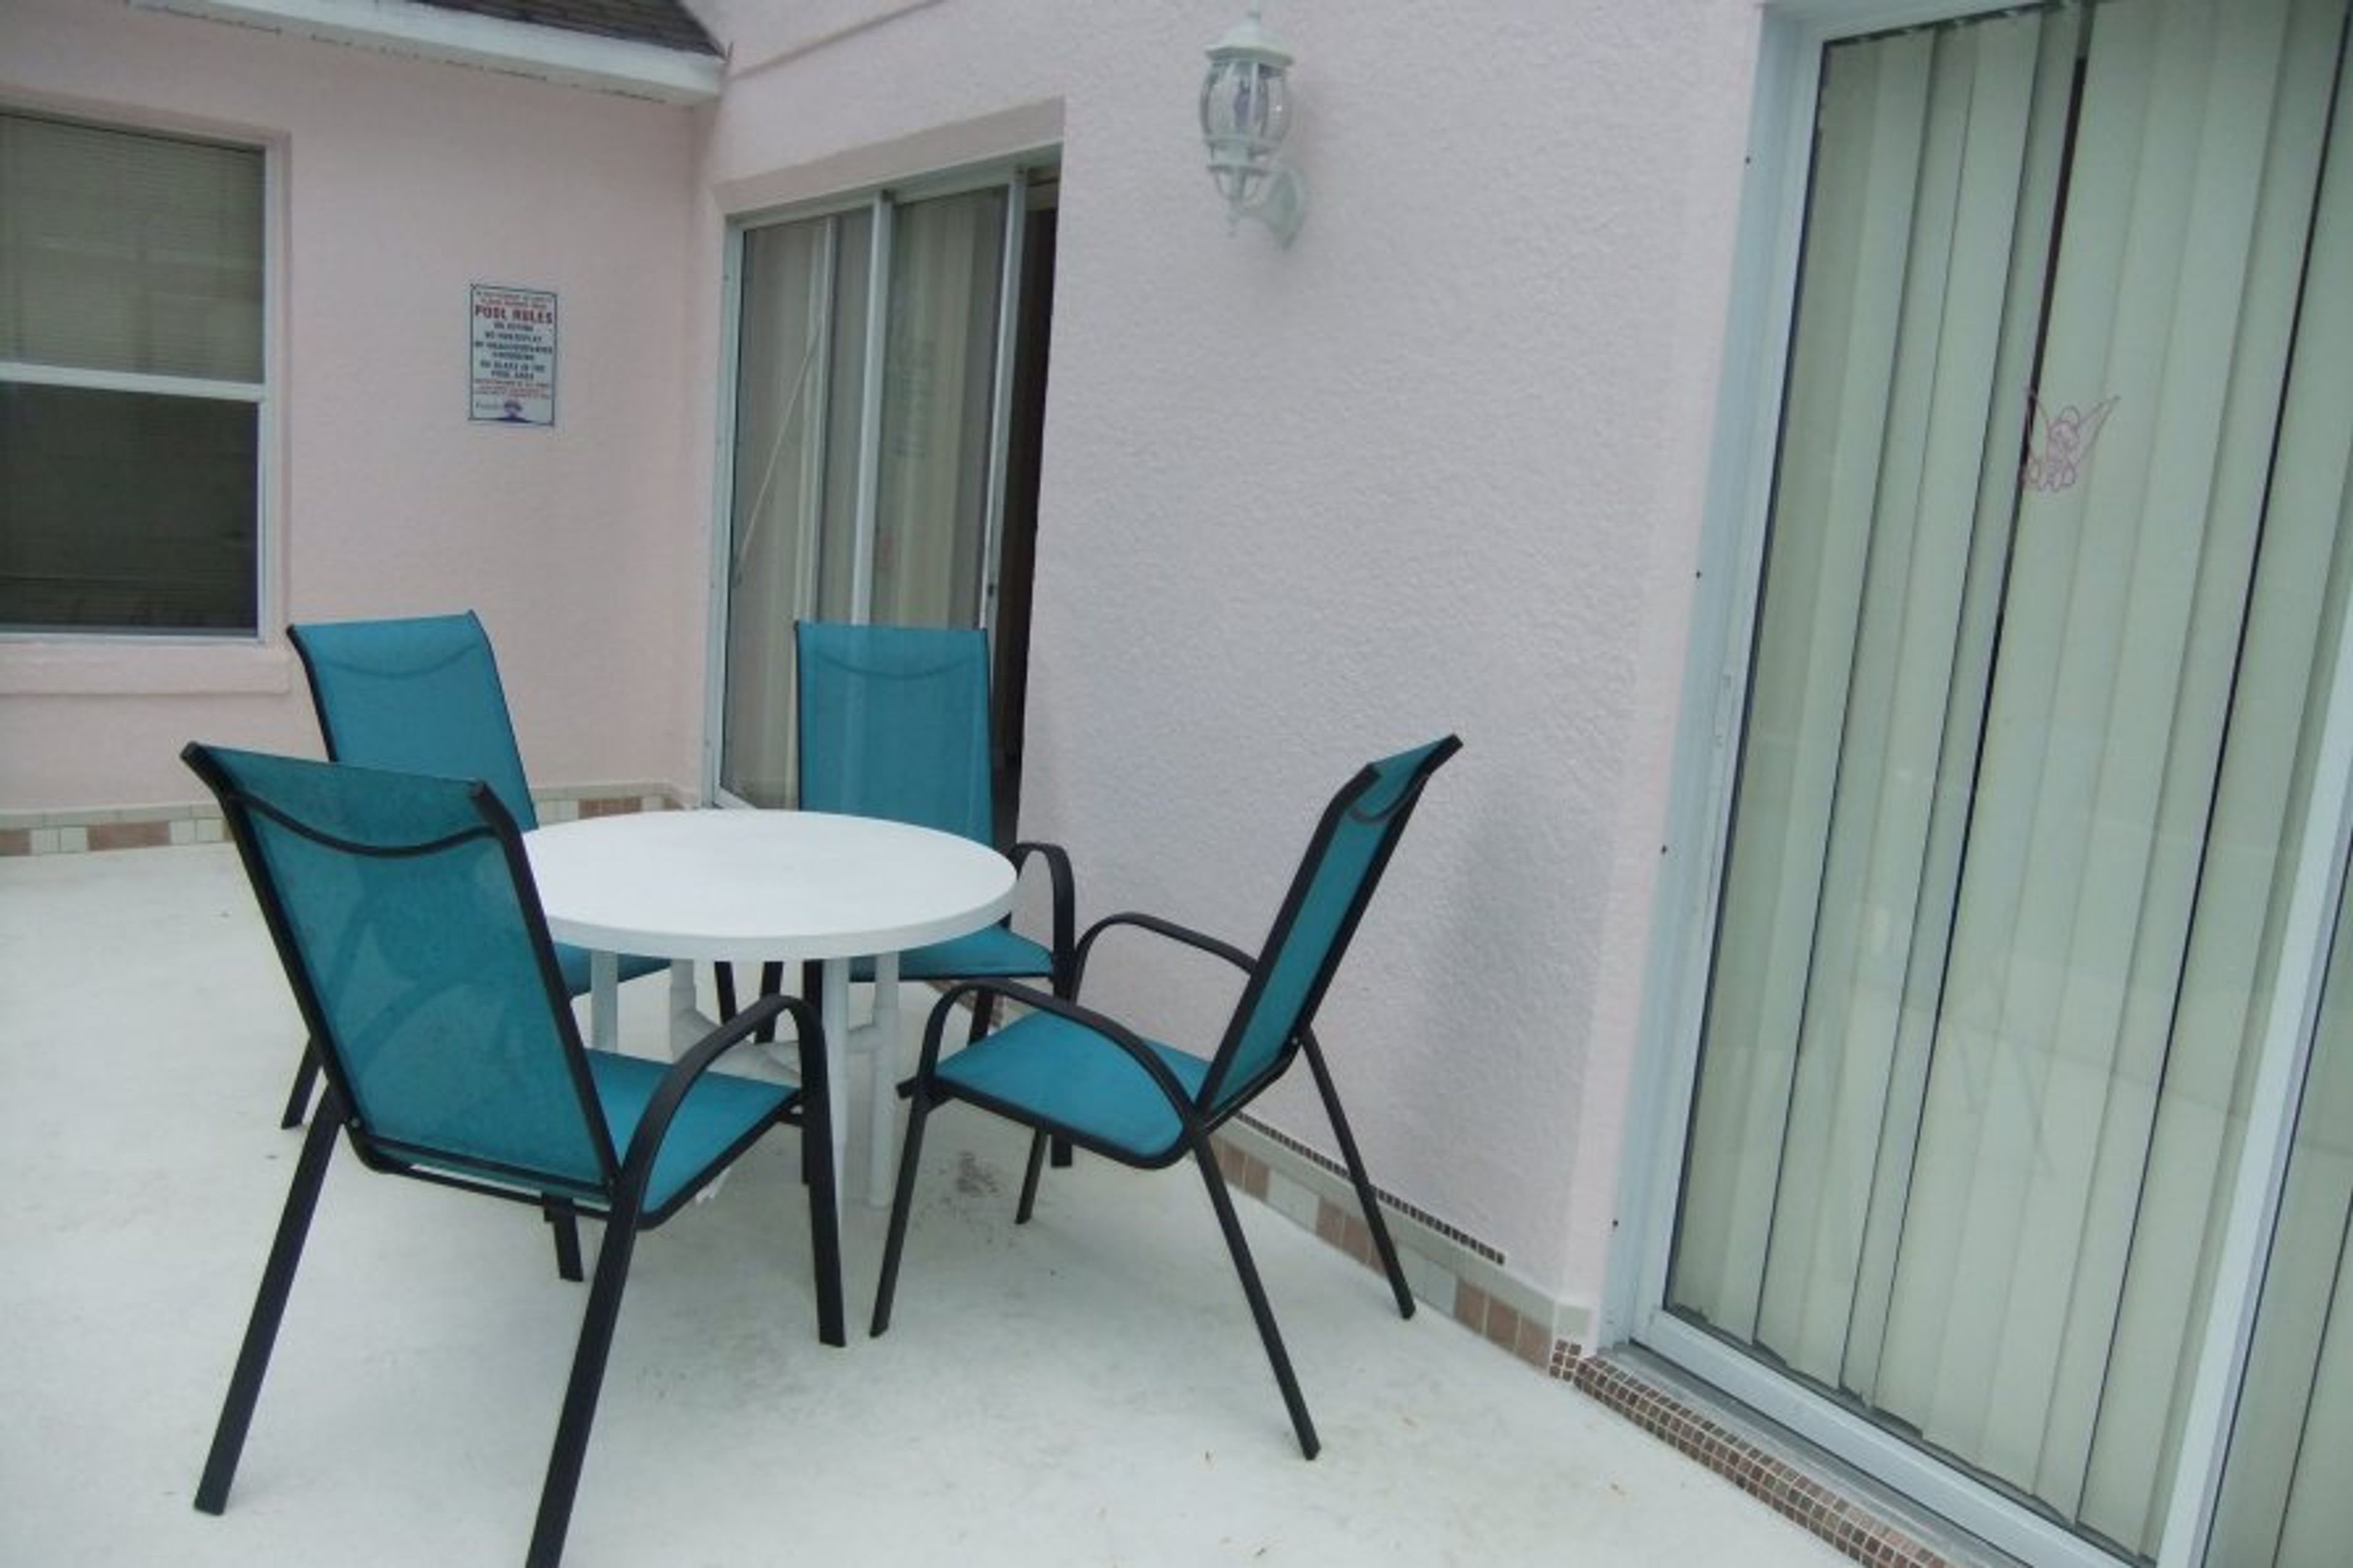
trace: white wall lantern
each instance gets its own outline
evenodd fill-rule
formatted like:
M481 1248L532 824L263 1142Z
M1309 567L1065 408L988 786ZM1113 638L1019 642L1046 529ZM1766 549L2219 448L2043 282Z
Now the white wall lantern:
M1246 17L1207 51L1209 66L1200 91L1199 114L1212 178L1227 203L1229 232L1245 216L1264 223L1282 246L1290 246L1303 220L1306 193L1298 174L1277 157L1291 122L1287 75L1293 58L1264 26L1255 2Z

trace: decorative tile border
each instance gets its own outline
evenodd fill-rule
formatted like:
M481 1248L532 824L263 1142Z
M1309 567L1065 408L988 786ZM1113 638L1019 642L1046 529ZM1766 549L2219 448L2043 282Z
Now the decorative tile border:
M1507 1262L1502 1250L1375 1185L1375 1190L1382 1204L1461 1247L1465 1247L1499 1268ZM1254 1131L1343 1182L1348 1179L1342 1163L1246 1113L1238 1118Z
M658 786L606 786L593 790L534 792L533 800L543 824L679 808L682 803L673 792Z
M1564 1346L1567 1382L1729 1481L1853 1560L1874 1568L1958 1568L1984 1558L1957 1559L1924 1542L1856 1497L1757 1443L1609 1354L1577 1356L1573 1346ZM1564 1362L1556 1359L1555 1376L1561 1376Z
M0 858L75 853L217 842L223 837L224 826L216 807L193 805L69 813L0 814Z
M1587 1315L1579 1309L1551 1300L1505 1271L1503 1250L1376 1187L1409 1286L1416 1299L1457 1321L1539 1371L1545 1370L1560 1338L1586 1331ZM1379 1271L1379 1260L1345 1168L1338 1162L1253 1119L1243 1117L1227 1124L1215 1137L1222 1172L1232 1185L1278 1211L1369 1270Z
M1753 1439L1679 1387L1650 1376L1626 1357L1590 1353L1580 1344L1591 1320L1575 1307L1549 1300L1504 1272L1504 1252L1377 1188L1413 1293L1514 1357L1615 1411L1868 1568L1983 1568L2010 1562L1992 1551L1957 1551L1930 1544L1899 1521L1900 1508L1883 1506L1861 1489L1846 1486L1828 1466L1813 1468ZM1215 1138L1220 1167L1231 1185L1292 1218L1329 1245L1376 1272L1380 1267L1342 1165L1286 1134L1246 1116L1229 1123Z
M1460 1282L1453 1314L1458 1321L1479 1331L1492 1342L1537 1369L1546 1370L1556 1343L1567 1343L1551 1340L1545 1324L1494 1299L1467 1282Z
M649 811L662 811L670 808L670 804L668 800L657 797L627 797L611 799L584 799L578 803L578 816L586 820L612 816L633 815Z
M216 805L206 804L169 806L0 814L0 858L79 853L222 842L226 830ZM544 822L673 808L680 804L675 793L660 785L623 784L534 793L534 804Z

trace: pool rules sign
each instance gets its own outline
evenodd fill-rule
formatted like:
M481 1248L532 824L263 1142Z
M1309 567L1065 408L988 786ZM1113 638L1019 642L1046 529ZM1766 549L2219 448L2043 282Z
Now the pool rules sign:
M470 421L545 427L554 425L557 341L557 300L554 292L476 283L470 287Z

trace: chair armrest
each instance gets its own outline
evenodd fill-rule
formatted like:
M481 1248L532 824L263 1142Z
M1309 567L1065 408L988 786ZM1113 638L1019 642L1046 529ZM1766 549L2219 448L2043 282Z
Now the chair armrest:
M1255 970L1256 959L1233 944L1161 917L1131 910L1107 916L1092 925L1081 939L1073 957L1069 995L1076 996L1095 940L1113 929L1130 927L1150 932L1224 960L1247 974Z
M1198 1123L1191 1096L1166 1066L1141 1037L1115 1019L1073 1002L1013 981L975 980L958 984L946 990L933 1009L925 1029L915 1083L919 1087L933 1076L944 1034L944 1023L958 1001L969 994L985 992L1065 1019L1104 1039L1133 1060L1166 1098L1189 1132Z
M617 1197L633 1214L641 1207L645 1184L672 1120L692 1087L724 1054L754 1035L781 1013L790 1013L794 1022L802 1075L800 1092L807 1115L818 1121L826 1118L828 1089L825 1068L822 1026L818 1010L800 998L772 994L754 1004L712 1031L675 1062L656 1089L636 1127L624 1159ZM829 1126L809 1135L830 1138Z
M1057 994L1071 994L1071 969L1075 928L1074 879L1069 856L1060 846L1044 841L1024 841L1014 844L1009 855L1018 876L1033 858L1045 867L1050 889L1051 950L1054 967L1053 983Z

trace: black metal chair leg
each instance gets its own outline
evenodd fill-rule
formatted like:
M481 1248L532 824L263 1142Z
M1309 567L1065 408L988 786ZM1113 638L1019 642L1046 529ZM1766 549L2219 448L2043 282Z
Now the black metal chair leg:
M555 1568L561 1557L636 1238L638 1215L633 1211L610 1215L584 1318L526 1560L527 1568Z
M780 960L764 963L760 970L759 987L755 1000L783 994L784 964ZM803 995L814 1005L818 999L815 977L819 972L819 965L812 963L804 966L805 983ZM764 1044L773 1043L776 1037L776 1020L769 1019L754 1036L754 1041Z
M821 1343L839 1348L847 1344L837 1203L838 1175L833 1164L828 1081L823 1050L802 1047L802 1175L807 1188Z
M1378 1202L1341 1106L1336 1090L1319 1047L1311 1032L1303 1040L1303 1050L1333 1127L1366 1224L1402 1317L1409 1319L1415 1312L1415 1300L1406 1279Z
M1051 1163L1055 1169L1063 1169L1071 1167L1073 1162L1073 1147L1066 1137L1055 1136L1050 1140Z
M714 963L713 969L716 997L722 1023L736 1015L738 999L733 965L728 963ZM753 1001L781 994L784 968L782 962L768 962L761 965L757 985ZM776 1037L776 1022L770 1019L751 1038L759 1043L773 1043ZM816 965L810 965L807 972L816 973Z
M882 1263L870 1329L870 1337L879 1337L888 1329L924 1130L930 1109L928 1096L919 1084L912 1099L910 1115L904 1136Z
M1196 1142L1194 1152L1222 1231L1304 1457L1312 1461L1320 1450L1320 1444L1215 1156L1205 1134Z
M569 1282L580 1282L584 1278L576 1212L572 1205L550 1198L543 1204L543 1213L552 1230L560 1278Z
M197 1510L217 1515L223 1511L258 1398L342 1119L333 1093L324 1099L305 1139L195 1500Z
M993 1025L997 997L993 992L980 991L973 994L969 1005L970 1022L967 1037L967 1044L976 1043L983 1037Z
M1039 1131L1033 1132L1016 1216L1017 1224L1026 1224L1030 1220L1040 1180L1041 1172L1050 1142L1053 1142L1046 1131Z
M301 1124L316 1085L319 1070L315 1042L307 1041L281 1118L281 1129L292 1129Z

